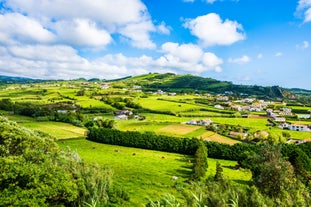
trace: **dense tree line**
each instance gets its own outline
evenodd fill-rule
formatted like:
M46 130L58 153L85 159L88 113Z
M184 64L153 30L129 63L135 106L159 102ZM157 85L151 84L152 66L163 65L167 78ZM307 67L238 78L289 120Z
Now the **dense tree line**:
M166 136L161 135L157 135L151 132L142 133L134 131L121 131L114 129L103 128L91 127L88 133L87 139L98 142L108 144L118 145L123 146L140 148L145 149L149 149L170 152L175 152L183 154L193 154L196 152L198 144L198 139L177 138Z

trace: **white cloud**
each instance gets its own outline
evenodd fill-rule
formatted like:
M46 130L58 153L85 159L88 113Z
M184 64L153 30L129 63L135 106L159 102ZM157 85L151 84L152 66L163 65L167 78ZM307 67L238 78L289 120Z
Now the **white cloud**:
M171 34L170 33L171 28L167 26L166 26L165 22L161 22L161 24L157 26L157 29L159 33L169 35L167 34Z
M232 21L227 19L224 21L220 18L218 14L211 13L206 15L197 17L198 18L188 20L185 22L184 27L189 28L191 32L194 36L198 37L204 46L219 45L230 45L238 41L243 40L247 37L244 34L242 25L236 22L237 21Z
M228 62L232 63L243 64L250 62L251 59L246 55L244 55L240 58L236 58L236 59L229 58Z
M262 59L263 58L263 54L261 53L260 52L257 56L258 59Z
M300 44L298 44L297 43L296 48L301 49L307 49L309 46L309 42L308 41L304 41Z
M154 31L155 31L155 27L153 25L150 21L146 21L146 22L135 23L126 25L124 28L120 29L120 33L131 40L131 44L135 47L140 48L147 48L152 49L156 48L156 45L150 39L149 32Z
M8 13L6 14L0 15L0 41L4 44L10 43L12 44L16 42L26 42L30 43L34 42L47 43L54 41L55 37L52 33L43 27L39 22L32 18L22 15L18 13Z
M307 23L307 22L311 22L311 0L299 0L298 4L297 9L296 9L298 13L303 13L304 22Z
M151 72L158 72L193 73L198 74L207 71L212 71L221 72L221 65L223 61L213 53L203 52L198 46L191 44L185 44L181 45L174 43L165 43L162 47L162 51L163 55L158 58L154 58L149 56L143 55L139 57L128 57L122 54L109 54L97 59L91 60L84 58L79 55L77 50L69 46L61 45L22 45L0 46L0 70L2 75L22 76L35 78L54 79L71 79L80 77L91 78L95 77L109 79L123 77L129 75L136 75ZM191 55L187 56L188 51Z
M277 52L275 55L275 57L279 57L283 56L283 53L281 52Z
M157 60L157 63L161 66L174 68L178 70L189 71L195 73L201 73L205 71L213 70L217 72L221 71L220 65L224 62L214 54L209 52L204 52L201 48L196 45L190 44L183 44L179 45L178 43L166 42L168 43L163 44L161 48L164 55Z
M13 11L21 13L19 15L25 18L32 19L37 23L37 27L40 27L56 37L58 43L69 44L73 46L98 47L103 47L112 42L111 34L120 34L128 40L132 46L140 48L155 48L155 45L150 38L150 32L169 33L163 22L158 27L154 25L146 7L140 0L94 0L90 1L86 0L77 0L73 1L63 0L44 1L40 0L4 0L4 4ZM0 41L11 34L0 34ZM25 29L25 24L18 24L17 28ZM136 29L136 35L133 34ZM15 21L18 22L26 22L24 21ZM6 31L2 29L0 32ZM32 30L39 34L36 30ZM8 10L5 12L12 12Z
M110 43L112 39L110 35L106 30L102 29L98 29L96 23L86 19L75 19L71 21L60 21L55 24L55 28L59 37L60 41L63 41L72 45L81 46L89 46L94 47L105 46Z

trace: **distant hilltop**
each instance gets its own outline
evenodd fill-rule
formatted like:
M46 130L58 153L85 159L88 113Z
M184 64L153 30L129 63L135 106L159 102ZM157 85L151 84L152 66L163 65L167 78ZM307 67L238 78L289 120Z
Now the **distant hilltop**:
M168 92L197 93L212 93L245 96L255 96L265 98L295 98L296 94L306 94L311 95L311 91L297 88L292 89L288 89L277 86L268 86L246 85L233 84L232 82L218 80L211 78L206 78L189 74L185 75L180 75L172 73L166 73L162 74L158 73L151 73L137 76L129 76L122 78L110 80L101 80L97 78L93 78L88 80L84 78L75 79L70 81L95 82L110 82L117 87L128 87L139 86L142 91L155 91L160 90ZM21 83L35 83L48 81L52 81L50 80L35 79L20 77L0 76L0 84Z

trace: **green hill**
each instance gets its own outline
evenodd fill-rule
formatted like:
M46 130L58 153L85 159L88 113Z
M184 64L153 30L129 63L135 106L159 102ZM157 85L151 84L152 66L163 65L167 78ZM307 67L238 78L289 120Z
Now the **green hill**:
M121 81L125 84L129 86L140 85L144 91L155 91L160 89L164 91L185 92L196 92L219 93L223 93L228 92L232 93L236 95L247 95L249 96L254 95L265 98L281 98L289 96L292 93L288 90L277 86L266 87L254 85L237 85L230 82L225 81L221 81L214 79L191 75L178 75L171 73L160 74L156 73L152 73L133 77L129 77L126 79Z

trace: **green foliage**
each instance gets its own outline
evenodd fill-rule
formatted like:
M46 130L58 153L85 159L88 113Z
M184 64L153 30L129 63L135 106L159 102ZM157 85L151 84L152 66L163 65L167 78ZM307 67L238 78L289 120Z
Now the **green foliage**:
M85 124L84 126L88 128L94 127L98 128L101 127L106 128L110 128L110 129L114 127L115 121L111 119L95 119L97 120L93 120L86 123Z
M220 163L218 161L216 164L216 173L214 177L214 180L217 181L224 181L225 179L223 173L223 169Z
M196 139L178 138L165 136L161 135L157 135L151 132L142 133L134 131L125 131L127 132L119 131L114 129L102 128L91 127L87 136L87 139L94 141L103 143L107 144L111 144L139 148L156 150L168 152L175 152L183 154L194 154L197 148L198 140Z
M83 162L78 155L70 150L61 150L52 138L37 133L20 127L16 123L11 122L0 116L0 164L2 167L0 169L0 206L81 206L85 202L89 203L93 200L100 204L105 204L108 200L108 191L111 184L111 171L94 165L90 165Z
M207 152L207 148L203 142L204 141L200 141L198 147L198 148L195 154L194 169L193 179L196 180L200 180L204 178L208 167L207 158L208 154Z

